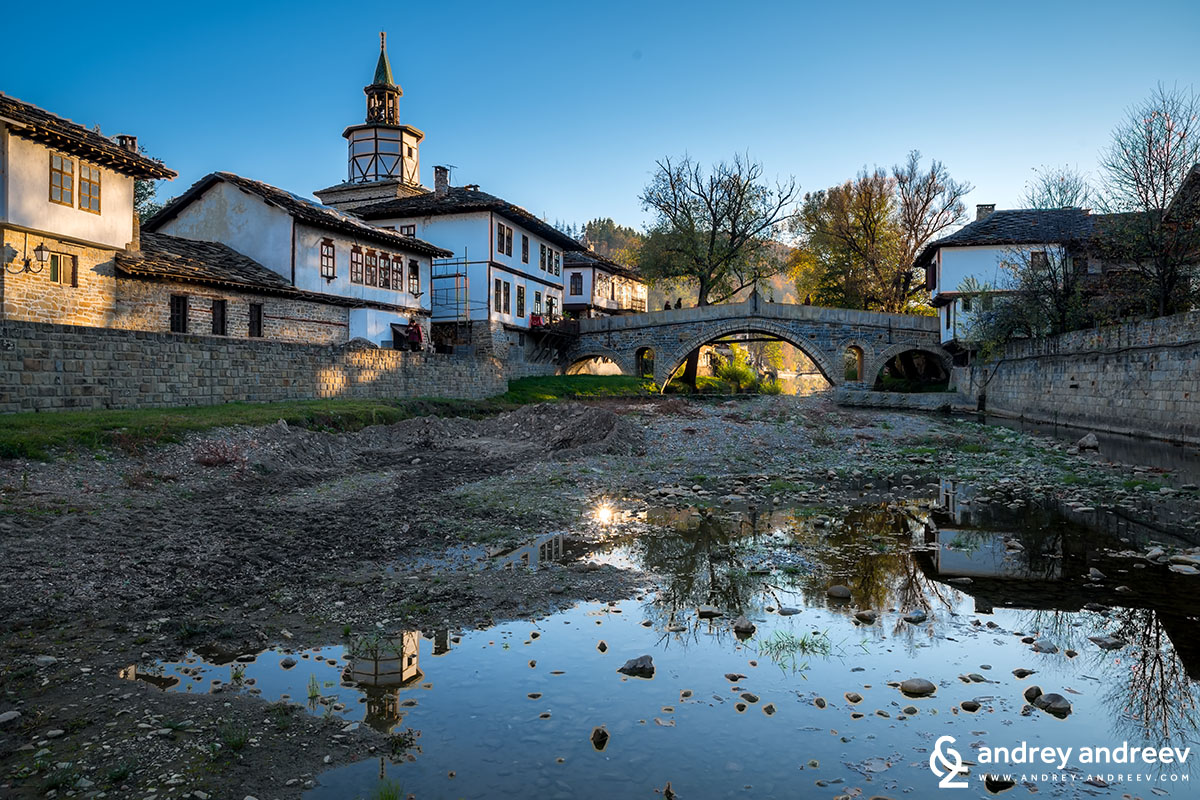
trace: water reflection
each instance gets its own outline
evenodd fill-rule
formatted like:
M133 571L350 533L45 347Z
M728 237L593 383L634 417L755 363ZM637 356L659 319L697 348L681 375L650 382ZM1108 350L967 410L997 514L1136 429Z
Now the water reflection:
M542 536L530 543L510 550L503 550L491 554L497 567L510 570L520 567L529 568L536 568L541 565L562 561L565 556L565 536L559 532Z

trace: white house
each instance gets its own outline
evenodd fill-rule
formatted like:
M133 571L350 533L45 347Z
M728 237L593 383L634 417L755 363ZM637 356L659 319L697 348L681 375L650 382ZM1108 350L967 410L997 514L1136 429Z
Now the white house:
M572 315L586 317L608 315L626 312L643 312L647 310L647 285L632 268L601 256L592 251L569 251L564 254L564 282L565 296L564 309Z
M450 251L411 236L375 227L339 211L269 185L224 171L207 175L144 224L144 229L176 237L222 244L280 275L295 289L316 300L326 296L356 303L349 313L349 338L364 338L382 346L393 346L397 334L414 318L427 330L431 307L430 283L432 259L450 256Z
M171 179L177 173L139 153L136 137L122 134L115 140L25 102L0 93L0 308L5 318L103 327L112 324L116 307L115 255L130 246L137 247L138 232L134 204L134 180Z

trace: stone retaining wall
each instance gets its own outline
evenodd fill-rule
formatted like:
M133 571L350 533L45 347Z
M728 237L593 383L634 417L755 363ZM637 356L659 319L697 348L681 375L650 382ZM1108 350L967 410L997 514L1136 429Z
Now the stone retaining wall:
M957 388L975 398L983 395L989 413L1163 439L1200 442L1200 312L1189 313L1010 344L1002 359L956 372Z
M205 405L239 401L258 402L341 397L376 398L420 397L481 398L506 392L508 378L541 370L553 374L553 365L508 365L495 358L414 353L366 347L359 344L323 345L71 326L21 321L0 324L0 412Z
M974 410L970 398L956 392L938 392L916 393L887 392L858 389L837 388L833 396L837 405L852 407L877 408L923 411L957 411Z

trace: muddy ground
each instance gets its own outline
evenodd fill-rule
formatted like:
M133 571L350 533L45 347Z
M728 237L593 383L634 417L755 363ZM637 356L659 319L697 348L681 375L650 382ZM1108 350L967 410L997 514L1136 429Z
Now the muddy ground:
M1108 507L1172 532L1200 536L1200 497L1188 479L1143 465L1112 464L1099 452L1017 432L947 418L837 409L824 398L767 397L723 402L662 398L533 406L486 420L420 418L345 435L272 427L215 431L145 453L77 452L49 462L0 462L0 796L296 798L321 770L378 753L403 757L404 742L242 693L172 694L120 675L205 645L230 652L336 643L355 633L417 628L454 630L540 615L578 600L625 598L655 583L654 576L594 565L584 558L532 571L488 568L488 556L560 530L579 543L599 534L601 506L629 515L649 506L802 505L833 515L853 504L899 499L942 478L960 478L1009 503L1052 502L1069 510Z

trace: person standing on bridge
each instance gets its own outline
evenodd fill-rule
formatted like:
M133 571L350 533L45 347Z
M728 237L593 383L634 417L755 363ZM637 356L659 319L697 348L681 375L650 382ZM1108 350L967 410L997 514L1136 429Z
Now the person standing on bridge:
M680 296L676 301L674 305L675 310L676 309L681 309L682 307L682 299Z
M664 302L664 305L663 310L671 310L671 304L669 300L669 299Z

